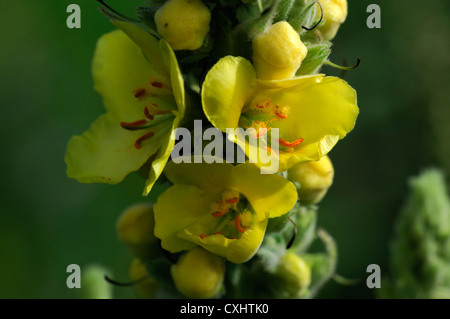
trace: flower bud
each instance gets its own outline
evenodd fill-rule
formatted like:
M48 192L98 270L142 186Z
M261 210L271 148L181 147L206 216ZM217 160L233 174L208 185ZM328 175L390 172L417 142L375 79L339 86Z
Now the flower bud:
M210 28L211 13L201 0L167 0L164 5L157 10L154 17L158 32L171 46L175 50L195 50L201 47Z
M122 214L119 218L116 226L119 238L130 250L137 257L144 259L154 257L159 253L159 241L154 235L154 218L152 204L148 203L140 203L129 207Z
M83 269L81 277L81 288L78 293L81 299L113 299L113 290L111 285L107 282L104 279L105 274L108 273L107 269L99 265L94 264L88 266Z
M323 17L324 23L319 26L318 29L321 33L323 38L326 40L330 40L334 38L340 26L345 20L347 16L347 0L319 0L322 6L323 12ZM320 18L320 9L318 8L316 15L316 19L319 20Z
M199 298L204 299L214 297L219 291L223 282L225 270L225 264L224 259L213 254L202 248L198 247L193 249L182 255L176 265L172 266L171 271L173 279L177 288L181 293L190 298Z
M332 184L334 175L334 169L328 156L324 156L319 160L305 163L297 164L287 171L287 178L295 184L299 183L298 192L300 201L306 204L316 204L322 200L328 189Z
M134 287L140 297L144 299L151 299L155 298L155 295L158 288L156 281L153 278L149 277L148 278L134 285ZM130 266L129 275L131 281L138 281L148 276L149 275L146 267L144 263L138 258L134 258Z
M309 286L311 282L311 272L310 268L306 262L300 257L294 253L288 252L282 257L278 266L275 274L281 282L279 283L284 291L288 294L288 297L297 297L301 295Z
M281 21L271 26L264 32L256 36L253 40L253 61L258 78L266 80L278 80L287 79L293 77L307 54L307 49L301 40L299 35L287 21Z

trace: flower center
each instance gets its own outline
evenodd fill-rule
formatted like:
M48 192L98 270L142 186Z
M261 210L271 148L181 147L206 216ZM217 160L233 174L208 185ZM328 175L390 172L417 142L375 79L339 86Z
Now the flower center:
M144 118L133 122L121 122L120 125L124 129L132 131L141 130L146 130L150 128L154 128L161 124L171 120L175 117L172 112L174 109L171 105L171 103L163 103L164 107L159 103L155 103L155 101L159 100L163 102L171 98L173 99L173 94L170 86L158 80L153 80L146 86L137 88L131 92L138 101L142 101L146 103L143 112ZM157 135L166 133L168 129L163 129L156 133L154 130L147 132L136 140L134 145L137 150L142 148L142 142Z
M250 204L243 194L233 190L226 190L221 194L219 199L211 204L210 208L210 212L213 217L218 218L218 223L215 229L215 231L210 234L199 234L200 238L202 239L208 236L220 234L229 239L238 239L244 234L246 230L254 224L254 214Z
M282 123L282 121L288 118L290 111L290 106L274 104L268 96L257 95L248 106L244 108L239 122L240 126L246 129L251 128L255 129L255 133L254 137L259 138L266 137L266 142L270 148L271 139L265 135L270 135L270 130L277 125ZM304 140L303 138L299 138L292 141L289 141L279 137L279 147L281 151L288 152L293 152L297 146L299 146Z

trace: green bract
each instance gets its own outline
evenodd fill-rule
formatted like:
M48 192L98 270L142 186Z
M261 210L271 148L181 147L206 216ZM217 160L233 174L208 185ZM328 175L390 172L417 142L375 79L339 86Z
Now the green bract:
M93 73L95 88L101 95L107 112L99 117L83 135L73 136L69 143L65 158L68 176L84 183L104 183L115 184L121 182L129 172L136 171L146 164L150 165L150 172L144 191L145 195L149 193L154 183L162 172L175 142L173 133L184 117L186 105L183 79L175 55L165 40L158 41L145 31L136 26L126 22L114 21L115 25L122 29L106 34L99 39L93 61Z

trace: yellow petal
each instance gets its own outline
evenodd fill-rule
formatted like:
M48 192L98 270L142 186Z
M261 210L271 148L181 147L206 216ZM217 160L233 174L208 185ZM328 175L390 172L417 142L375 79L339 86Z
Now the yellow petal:
M176 184L192 185L204 190L211 192L218 193L230 187L232 183L232 174L231 174L233 167L231 164L221 163L213 163L209 164L205 163L194 163L195 157L191 157L191 163L181 163L177 164L173 162L168 163L164 172L166 177L173 183Z
M184 80L182 75L174 52L170 46L165 40L161 40L160 45L166 65L170 68L170 78L172 89L178 109L179 116L181 120L183 119L185 114L186 108L186 99L184 85Z
M160 146L161 141L155 136L144 142L141 149L136 149L134 145L135 141L147 131L129 131L125 130L119 125L120 121L113 113L107 113L102 115L91 125L90 129L85 132L81 135L73 136L69 142L65 158L67 166L67 176L76 179L80 182L87 183L104 183L115 184L120 182L131 172L138 170Z
M267 219L255 224L245 231L240 239L229 239L220 234L207 236L202 239L195 233L191 232L185 228L184 232L179 234L180 237L191 241L217 255L225 258L229 261L237 264L245 262L252 258L259 248L263 240L268 221Z
M143 196L148 195L155 183L162 173L165 167L170 156L172 150L175 144L175 130L179 125L180 121L180 117L177 112L173 112L175 115L175 119L173 120L172 127L170 133L166 134L161 140L161 146L159 150L154 159L152 160L148 178L146 181L145 187L143 192Z
M159 73L144 56L140 48L120 30L117 30L104 35L99 39L95 53L92 67L94 80L95 88L101 95L103 99L103 103L107 110L115 113L119 116L121 121L130 122L143 118L143 111L148 99L142 100L135 97L136 92L140 89L150 86L152 82L160 82L169 85L169 79Z
M189 249L196 245L192 242L181 238L177 235L188 226L195 223L204 216L209 214L209 208L214 199L208 193L193 186L185 185L174 185L160 195L157 202L154 206L155 220L155 236L161 239L161 244L163 248L171 252L178 252Z
M249 201L256 213L261 217L270 218L278 217L288 212L294 206L297 201L297 190L293 184L281 176L268 174L261 174L260 170L256 165L249 163L245 163L234 167L232 172L233 176L233 182L235 185L235 189L244 194Z
M158 73L167 77L169 76L169 70L164 63L163 57L160 50L160 46L158 40L149 33L138 26L124 21L115 20L111 22L120 29L132 40L140 47Z
M202 102L204 111L209 121L217 128L225 132L226 128L234 128L238 127L239 118L243 107L249 96L253 93L256 83L256 77L254 69L249 61L241 57L237 57L227 56L218 61L208 73L202 87Z

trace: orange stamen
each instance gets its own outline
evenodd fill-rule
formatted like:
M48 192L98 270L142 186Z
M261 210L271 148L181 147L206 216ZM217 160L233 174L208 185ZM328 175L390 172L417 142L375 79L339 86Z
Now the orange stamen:
M146 94L146 90L141 88L139 88L134 91L135 92L134 97L138 99L139 99L145 95Z
M144 114L149 120L153 120L155 115L171 114L171 110L159 110L158 107L159 107L158 104L152 103L151 106L146 106L144 109Z
M134 145L136 149L141 149L141 145L140 145L142 141L146 139L150 138L155 134L152 132L150 132L137 139Z
M146 124L147 122L147 121L143 119L144 120L140 120L133 122L130 123L122 122L119 124L125 129L130 128L134 128L142 126Z
M244 233L248 228L249 227L244 227L241 225L240 218L241 215L240 214L236 216L235 223L236 228L239 232Z
M275 112L275 114L278 118L285 119L288 117L288 116L279 112Z
M256 108L262 109L268 107L270 104L270 100L267 100L265 104L262 104L256 103Z
M208 236L211 236L209 235L201 234L198 236L202 239L203 239ZM223 235L221 231L218 231L213 234L211 235Z
M304 140L303 138L300 138L291 142L289 142L280 138L279 139L279 143L283 146L289 148L293 148L301 144Z
M212 213L212 216L215 217L220 217L226 214L228 210L226 208L224 209L223 210Z
M262 129L258 131L255 136L257 138L259 138L265 135L267 131L268 130Z
M156 81L154 81L150 84L154 87L159 88L163 88L164 85L162 85L164 84Z
M224 200L228 203L235 203L239 202L239 198L236 197L234 198Z
M154 118L155 117L151 114L150 113L150 112L147 106L144 108L144 114L149 120L153 120Z

